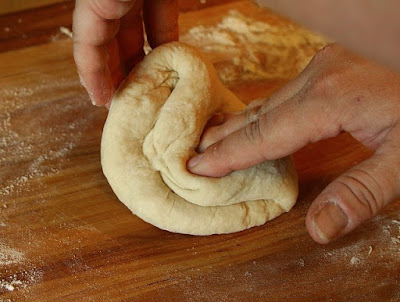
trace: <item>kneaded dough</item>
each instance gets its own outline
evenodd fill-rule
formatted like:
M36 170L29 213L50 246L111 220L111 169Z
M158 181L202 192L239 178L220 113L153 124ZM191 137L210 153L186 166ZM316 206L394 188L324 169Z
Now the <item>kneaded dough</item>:
M298 194L297 175L291 157L273 161L268 161L245 170L236 171L222 178L212 178L193 175L186 170L186 161L196 154L195 149L198 144L204 127L211 116L218 112L230 112L244 109L245 105L220 82L211 63L205 60L197 50L183 43L175 42L158 47L146 57L131 73L121 85L114 98L104 128L101 146L101 160L104 173L118 198L135 214L144 220L164 230L195 235L205 235L235 232L263 224L281 214L290 210L295 203Z

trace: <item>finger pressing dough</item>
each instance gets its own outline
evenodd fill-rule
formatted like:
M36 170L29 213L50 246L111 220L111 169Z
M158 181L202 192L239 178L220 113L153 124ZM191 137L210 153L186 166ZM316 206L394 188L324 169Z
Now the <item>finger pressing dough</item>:
M195 235L204 235L235 232L260 225L291 209L295 202L298 194L297 175L291 158L265 162L245 170L236 171L222 178L212 178L193 175L186 170L186 161L196 154L195 149L199 142L204 126L214 113L241 110L245 107L218 79L212 65L208 62L192 47L182 43L174 42L159 47L147 56L131 73L121 85L113 100L103 133L101 147L101 156L103 171L116 195L132 212L144 220L164 230Z

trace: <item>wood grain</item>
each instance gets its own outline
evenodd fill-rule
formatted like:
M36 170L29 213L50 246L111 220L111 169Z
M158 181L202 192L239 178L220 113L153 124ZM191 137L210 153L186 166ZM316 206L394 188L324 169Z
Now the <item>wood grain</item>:
M85 91L80 87L71 53L72 43L66 39L34 47L7 52L0 55L0 301L284 301L400 301L400 245L392 242L391 238L400 235L395 219L400 220L400 202L393 203L378 216L348 236L328 245L318 245L308 236L304 224L306 211L312 201L330 181L355 164L372 155L347 134L308 146L294 155L299 174L300 196L293 210L262 226L234 234L197 237L166 232L149 225L135 216L116 198L102 174L99 155L102 126L108 112L104 109L91 106ZM285 79L261 80L227 83L239 96L247 101L259 97L264 97L285 83ZM232 9L250 11L255 7L239 3L214 7L198 13L198 24L205 15L216 20ZM181 15L181 29L188 30L196 12Z
M69 1L67 0L37 0L33 1L29 0L2 0L2 2L0 2L0 14L3 14L25 10L48 5L57 3L65 1Z
M21 12L0 16L0 52L9 51L35 45L68 38L60 32L60 27L63 26L71 29L72 19L72 14L74 6L74 1L68 1L58 4L52 5L37 9L33 9Z
M0 15L0 52L13 50L67 38L67 37L59 31L61 26L72 29L72 15L74 7L74 0L55 0L61 3L24 11L11 13L4 15ZM178 0L180 12L185 12L202 9L231 2L235 2L239 0L209 0L204 2L197 0ZM42 0L50 3L51 0ZM36 2L32 5L38 6Z

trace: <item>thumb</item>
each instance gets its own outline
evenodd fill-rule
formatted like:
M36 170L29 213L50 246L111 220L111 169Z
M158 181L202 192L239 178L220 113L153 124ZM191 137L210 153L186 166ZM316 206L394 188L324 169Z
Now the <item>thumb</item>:
M372 157L346 172L331 183L325 189L315 200L308 211L306 219L306 224L308 231L313 239L319 243L327 243L348 233L354 229L366 220L375 216L381 209L400 196L400 174L398 169L400 162L400 157L394 149L392 152L382 153L378 152Z
M311 142L331 137L339 134L341 128L336 117L337 109L327 110L322 102L309 101L298 94L262 115L256 114L258 118L254 121L246 124L238 130L230 134L223 139L208 147L204 152L190 159L187 164L188 171L202 176L219 177L226 175L235 170L244 169L267 160L271 160L283 157L293 153Z

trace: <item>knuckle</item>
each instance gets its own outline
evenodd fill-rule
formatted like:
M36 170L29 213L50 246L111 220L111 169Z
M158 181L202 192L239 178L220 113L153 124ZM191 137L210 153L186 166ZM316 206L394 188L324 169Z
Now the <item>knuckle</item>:
M122 1L124 2L113 0L105 0L97 1L99 0L95 0L93 1L89 1L89 5L93 12L102 18L106 19L107 20L113 20L122 18L131 7L134 3L134 1Z
M328 106L326 107L318 108L318 114L312 119L310 127L311 131L310 132L311 136L310 143L314 143L318 141L336 136L342 132L342 127L338 116L340 115L334 110L329 110L332 109Z
M338 50L338 46L335 44L328 44L317 52L314 56L312 60L312 62L316 62L325 61L327 58L336 54Z
M321 97L328 97L328 94L332 92L333 91L337 90L337 87L342 87L342 75L341 75L333 70L328 70L320 74L312 80L309 87L311 90L314 96Z
M246 140L253 144L261 144L263 140L263 135L262 135L260 119L256 119L256 120L246 125L243 132Z
M261 109L261 106L258 106L248 109L245 110L245 123L248 124L253 122L257 120L259 117Z
M349 173L343 175L339 183L347 188L354 197L352 206L356 209L363 212L367 214L368 217L371 217L377 214L380 209L382 209L385 203L383 189L380 183L376 180L374 176L370 173L362 169L353 168Z

